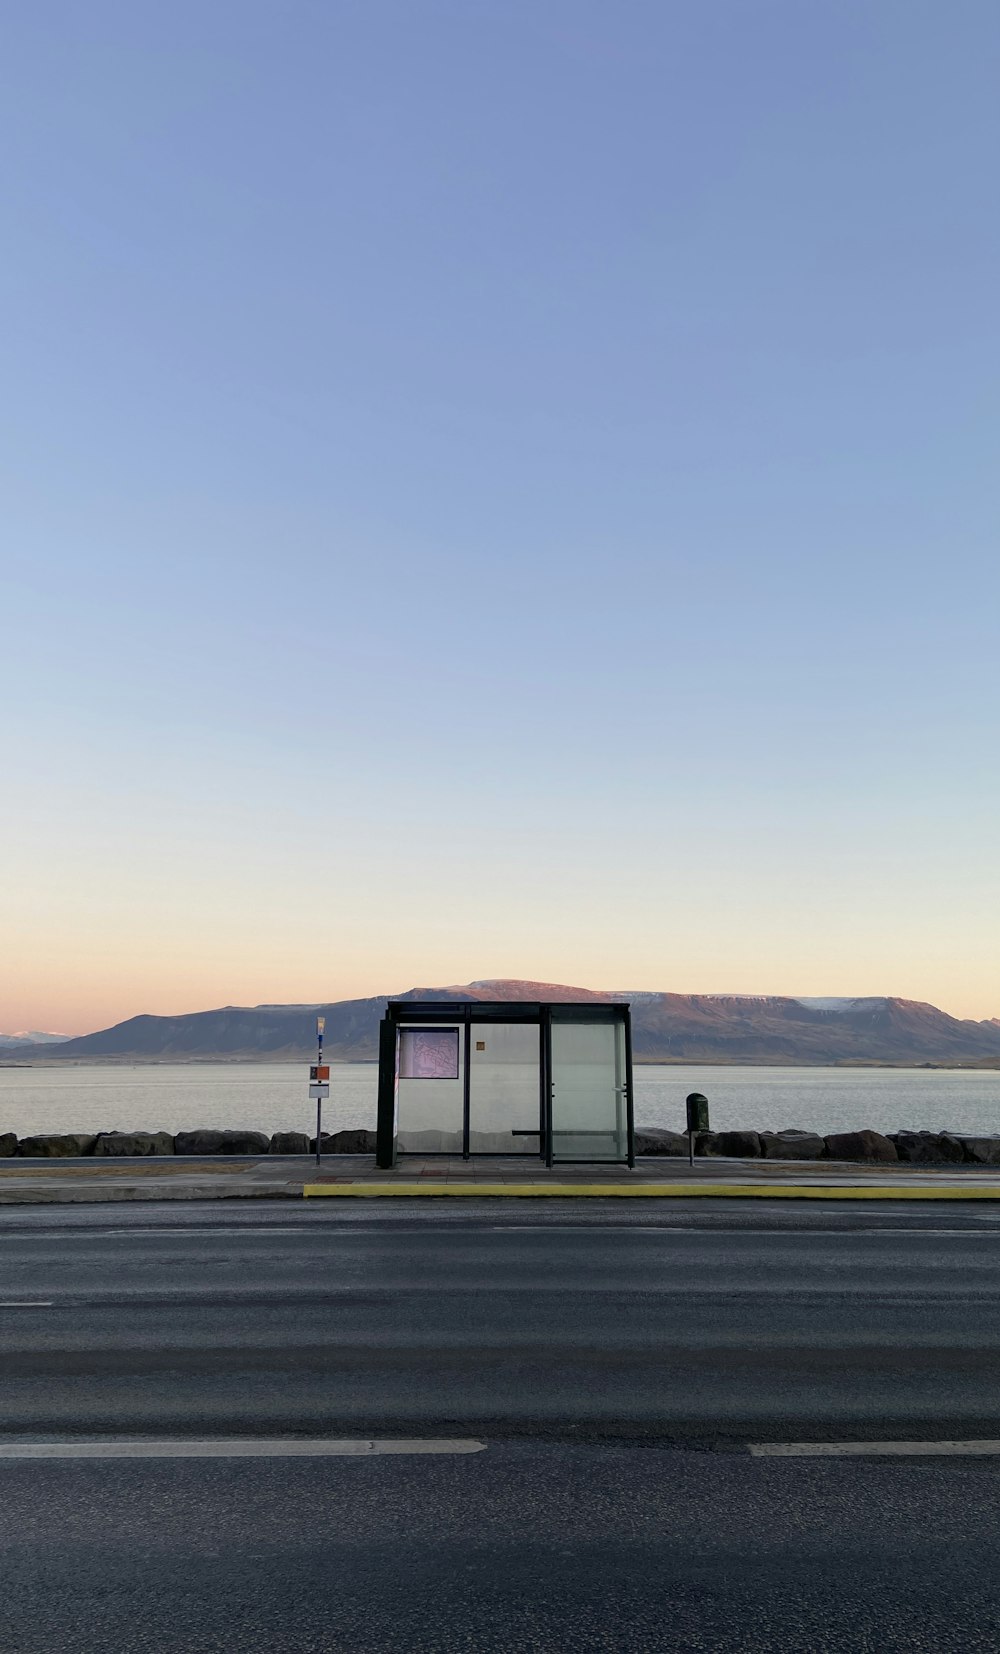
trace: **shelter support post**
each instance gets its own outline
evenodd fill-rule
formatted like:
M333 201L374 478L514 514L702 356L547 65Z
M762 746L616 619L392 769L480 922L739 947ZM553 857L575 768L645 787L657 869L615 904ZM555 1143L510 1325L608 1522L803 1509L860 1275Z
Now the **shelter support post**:
M381 1020L379 1030L379 1068L376 1143L376 1165L381 1169L390 1169L396 1162L395 1079L397 1030L394 1021L387 1017Z

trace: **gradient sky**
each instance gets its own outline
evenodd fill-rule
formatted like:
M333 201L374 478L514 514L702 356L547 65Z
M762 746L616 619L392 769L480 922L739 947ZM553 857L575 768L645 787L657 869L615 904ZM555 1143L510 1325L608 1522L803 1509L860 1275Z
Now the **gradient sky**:
M998 512L1000 6L990 0L399 0L49 0L6 8L0 57L3 577L0 587L0 1028L91 1029L140 1011L342 997L507 974L619 989L909 995L967 1016L1000 1015Z

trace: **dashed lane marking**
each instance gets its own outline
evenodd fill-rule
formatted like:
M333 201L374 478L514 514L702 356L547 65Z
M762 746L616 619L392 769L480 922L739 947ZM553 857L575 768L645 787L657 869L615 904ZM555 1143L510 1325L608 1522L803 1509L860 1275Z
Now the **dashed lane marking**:
M304 1184L303 1197L366 1198L402 1197L537 1198L657 1198L687 1199L700 1197L733 1199L879 1201L979 1200L1000 1201L1000 1178L989 1185L877 1185L706 1183L660 1184L598 1184L434 1183L354 1183Z
M457 1455L477 1453L485 1449L487 1443L474 1439L411 1439L389 1440L353 1439L298 1439L235 1438L196 1440L125 1440L0 1443L0 1460L202 1458L361 1457L384 1455Z
M538 1225L500 1224L491 1226L491 1232L503 1234L586 1234L598 1237L608 1233L635 1235L686 1235L702 1240L708 1236L730 1241L735 1233L744 1237L789 1237L798 1241L819 1238L851 1238L877 1236L892 1238L903 1235L935 1237L940 1236L974 1237L977 1243L984 1238L1000 1238L1000 1232L984 1234L978 1229L970 1228L895 1227L776 1229L772 1227L708 1228L693 1218L689 1223L674 1225L642 1225L599 1223L573 1225L556 1222Z
M797 1442L748 1444L750 1455L763 1458L782 1457L813 1457L1000 1456L1000 1440L970 1440L816 1442Z

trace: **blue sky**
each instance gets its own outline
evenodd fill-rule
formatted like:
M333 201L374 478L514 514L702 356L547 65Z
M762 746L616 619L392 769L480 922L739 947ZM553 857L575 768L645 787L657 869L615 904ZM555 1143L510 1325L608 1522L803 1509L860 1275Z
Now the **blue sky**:
M7 18L0 104L6 258L2 261L3 739L0 1025L84 1029L139 1011L357 994L496 975L690 991L907 994L967 1015L1000 1015L997 722L998 157L1000 13L993 3L565 0L53 4Z

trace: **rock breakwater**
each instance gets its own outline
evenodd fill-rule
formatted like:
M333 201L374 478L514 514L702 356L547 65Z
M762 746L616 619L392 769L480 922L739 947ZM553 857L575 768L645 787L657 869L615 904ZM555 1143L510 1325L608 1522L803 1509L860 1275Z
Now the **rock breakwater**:
M695 1134L696 1157L836 1162L1000 1165L1000 1136L905 1130L886 1135L868 1129L824 1136L792 1127L778 1132L752 1130L706 1131ZM303 1132L281 1131L270 1135L254 1130L201 1128L173 1133L157 1131L33 1134L19 1139L13 1132L0 1132L0 1158L159 1157L302 1155L316 1152L316 1140ZM636 1127L635 1142L637 1156L689 1156L688 1137L683 1133L657 1128ZM374 1154L376 1131L352 1127L321 1136L322 1154Z
M744 1130L696 1133L695 1157L785 1160L823 1160L840 1162L946 1164L1000 1164L1000 1136L974 1136L948 1132L906 1131L885 1135L869 1129L823 1136L792 1128L775 1133ZM680 1132L636 1127L636 1155L688 1156L688 1137Z

